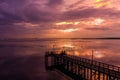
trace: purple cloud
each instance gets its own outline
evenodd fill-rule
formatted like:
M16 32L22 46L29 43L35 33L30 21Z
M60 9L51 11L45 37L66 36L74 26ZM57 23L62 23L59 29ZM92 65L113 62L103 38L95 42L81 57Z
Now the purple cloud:
M45 5L48 5L50 7L55 7L60 5L63 4L64 0L48 0L48 3Z
M82 9L71 10L64 13L63 14L62 16L64 17L61 17L61 20L65 20L76 19L80 19L93 17L94 18L99 18L97 17L105 18L109 18L116 17L114 18L119 17L120 17L120 11L115 10L111 8L107 9L98 8L100 9L94 8L86 8L88 9L84 9L80 10Z
M96 8L85 6L79 6L79 7L74 9L73 7L83 3L86 2L81 0L74 3L68 6L68 3L67 6L64 0L11 0L0 0L0 33L3 34L11 34L11 36L16 33L17 34L23 34L21 33L28 34L35 34L39 33L40 34L45 33L42 31L54 29L58 30L61 29L73 28L73 26L71 25L66 26L62 26L56 27L54 24L55 22L68 21L82 20L86 21L90 18L99 18L110 19L114 21L115 21L116 18L117 20L119 16L120 18L120 11L116 9L112 8ZM26 23L37 24L39 25L35 27L31 29L32 28L26 28L26 26L14 25L16 23L24 23L22 22ZM86 28L88 30L93 30L106 31L110 29L108 28ZM106 27L108 26L109 27L111 25L106 25ZM82 26L76 26L78 28ZM113 19L114 17L114 20Z

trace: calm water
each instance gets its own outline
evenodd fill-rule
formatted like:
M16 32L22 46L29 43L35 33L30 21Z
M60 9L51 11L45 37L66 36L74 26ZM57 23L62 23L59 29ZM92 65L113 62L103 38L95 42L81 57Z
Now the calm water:
M45 51L52 50L60 51L63 50L67 50L67 54L72 55L74 55L91 59L92 50L94 55L94 60L111 64L115 65L120 66L120 40L92 40L74 39L41 39L43 40L31 41L1 41L0 44L0 80L65 80L69 79L62 76L64 75L58 74L60 73L54 71L50 72L51 71L46 71L44 67L44 55Z

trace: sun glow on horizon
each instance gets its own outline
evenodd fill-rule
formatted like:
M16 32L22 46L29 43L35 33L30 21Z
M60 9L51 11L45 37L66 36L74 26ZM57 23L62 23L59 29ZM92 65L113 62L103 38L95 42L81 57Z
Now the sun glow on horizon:
M74 29L69 29L59 30L59 31L67 33L72 32L79 30L78 28Z
M96 25L98 25L102 24L105 20L100 18L96 19L95 19L93 23Z

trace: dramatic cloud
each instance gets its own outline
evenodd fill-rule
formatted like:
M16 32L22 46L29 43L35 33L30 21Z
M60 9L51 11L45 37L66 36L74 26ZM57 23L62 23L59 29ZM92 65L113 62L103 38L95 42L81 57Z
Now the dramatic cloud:
M119 20L120 14L120 6L119 4L120 0L74 0L28 0L0 0L0 37L16 37L20 38L22 37L35 37L39 38L48 37L95 37L97 36L102 37L102 35L106 36L106 37L111 35L113 37L115 36L120 37L119 31L120 29L119 27L120 23L120 18ZM111 32L112 30L112 34Z

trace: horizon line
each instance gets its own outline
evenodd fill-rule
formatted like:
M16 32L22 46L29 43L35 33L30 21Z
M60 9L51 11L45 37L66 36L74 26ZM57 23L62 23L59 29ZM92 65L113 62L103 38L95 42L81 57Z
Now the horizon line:
M0 40L3 39L3 40L6 39L120 39L120 37L88 37L90 38L85 37L83 38L0 38Z

